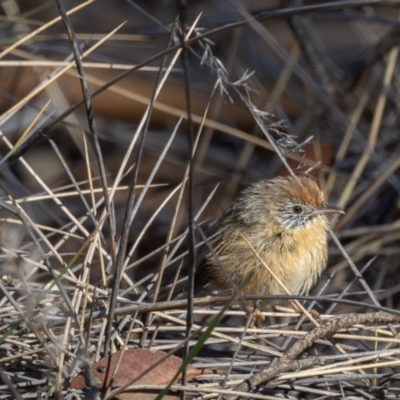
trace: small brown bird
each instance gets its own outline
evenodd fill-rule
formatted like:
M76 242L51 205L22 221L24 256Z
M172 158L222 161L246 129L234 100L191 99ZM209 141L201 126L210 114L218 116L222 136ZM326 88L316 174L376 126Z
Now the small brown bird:
M237 200L211 225L212 233L218 233L212 242L214 253L206 252L195 273L195 290L198 291L205 286L227 293L233 293L232 286L219 264L222 264L234 283L238 286L249 273L254 272L242 291L243 295L256 295L260 294L271 295L287 294L280 283L273 277L268 268L274 273L292 295L306 295L327 266L327 231L330 225L330 216L335 213L344 213L341 209L325 204L323 194L314 180L305 176L297 176L288 178L281 177L257 182L245 189ZM251 247L255 250L266 266L257 257Z

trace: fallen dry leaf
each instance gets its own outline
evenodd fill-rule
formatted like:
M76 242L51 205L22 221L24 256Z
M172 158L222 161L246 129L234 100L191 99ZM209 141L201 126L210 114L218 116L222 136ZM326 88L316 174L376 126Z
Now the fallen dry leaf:
M136 376L165 356L166 352L158 351L154 352L148 349L128 349L123 353L121 362L115 374L114 372L122 352L116 352L111 355L110 368L110 372L108 375L107 383L105 383L107 367L109 361L109 357L104 357L98 362L92 365L92 370L96 380L96 384L99 389L106 389L112 381L112 388L117 388L123 386ZM134 385L166 385L172 380L175 374L182 364L182 359L173 355L163 361L148 373L135 382ZM158 393L142 392L136 392L130 391L118 395L115 399L124 400L154 400ZM188 380L199 375L220 372L207 369L197 369L188 364L187 371L187 378ZM70 388L77 389L83 389L87 386L83 375L78 375L70 384ZM180 395L171 394L163 398L166 400L176 400Z

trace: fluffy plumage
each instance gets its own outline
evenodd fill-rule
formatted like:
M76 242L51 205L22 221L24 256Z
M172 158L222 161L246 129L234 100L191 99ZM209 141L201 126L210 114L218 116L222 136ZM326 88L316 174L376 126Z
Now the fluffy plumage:
M243 294L260 294L277 295L286 293L254 254L241 235L245 237L267 265L279 278L291 294L298 295L307 294L327 265L327 234L330 214L343 211L324 204L324 196L315 181L305 176L299 176L295 178L278 178L256 182L243 191L234 203L212 225L212 233L219 233L212 242L215 253L235 284L239 285L252 270L252 277L243 290ZM206 252L196 271L195 278L196 292L205 286L228 293L232 293L232 287L212 253Z

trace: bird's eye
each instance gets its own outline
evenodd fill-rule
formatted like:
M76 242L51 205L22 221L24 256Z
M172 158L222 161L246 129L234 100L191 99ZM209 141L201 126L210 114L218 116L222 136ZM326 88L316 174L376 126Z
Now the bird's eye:
M293 207L293 211L295 214L299 214L303 212L303 208L301 206L297 205L296 205L294 206Z

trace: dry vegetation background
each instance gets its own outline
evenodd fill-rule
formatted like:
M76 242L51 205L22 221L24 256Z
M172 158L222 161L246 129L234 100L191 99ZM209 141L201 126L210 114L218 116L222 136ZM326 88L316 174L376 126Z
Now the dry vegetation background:
M295 0L192 1L179 12L173 1L67 1L5 0L1 1L0 96L0 212L1 222L0 341L0 399L155 399L169 382L173 386L165 398L242 399L379 399L399 397L400 336L399 281L400 200L399 77L400 1L337 1L333 3ZM330 204L342 206L347 212L334 226L335 241L330 242L329 267L303 306L320 312L320 320L294 314L290 309L267 310L265 328L253 329L238 304L228 308L229 298L202 297L192 300L194 324L188 327L186 296L160 301L157 293L165 294L174 280L187 281L187 253L194 253L187 240L190 215L194 215L197 245L204 241L197 228L222 212L244 186L258 179L288 174L282 156L296 172L310 172L318 181ZM182 370L181 359L189 364L184 380L173 380ZM182 50L182 25L188 41ZM189 168L190 152L195 155Z

